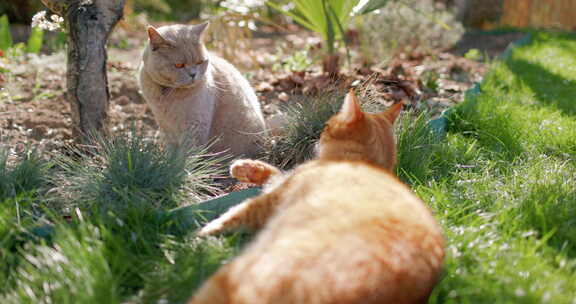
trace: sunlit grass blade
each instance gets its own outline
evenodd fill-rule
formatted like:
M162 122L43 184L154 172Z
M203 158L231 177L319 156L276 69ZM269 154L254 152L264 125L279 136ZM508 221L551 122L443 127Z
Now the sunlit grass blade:
M7 15L3 15L1 16L0 17L0 50L6 51L9 48L13 46L13 42L12 37L10 30L10 24Z
M42 48L43 44L43 40L44 32L42 29L36 27L32 27L31 32L26 45L28 54L29 53L39 53Z

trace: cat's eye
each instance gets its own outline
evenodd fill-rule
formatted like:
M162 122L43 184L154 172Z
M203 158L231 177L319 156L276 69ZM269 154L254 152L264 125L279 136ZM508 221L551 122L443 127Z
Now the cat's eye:
M202 60L197 61L196 64L198 65L202 64L207 60L202 59Z
M179 69L180 69L185 67L185 64L183 63L179 63L175 64L175 67Z

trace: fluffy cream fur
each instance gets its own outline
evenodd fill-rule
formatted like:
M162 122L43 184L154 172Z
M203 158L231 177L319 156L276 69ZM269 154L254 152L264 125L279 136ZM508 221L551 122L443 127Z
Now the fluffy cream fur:
M148 27L149 42L143 53L143 58L139 73L139 82L144 97L152 111L157 122L165 136L168 143L179 144L185 139L198 144L205 144L212 140L217 140L212 147L213 151L227 150L236 156L243 155L252 155L258 151L260 140L266 131L265 124L259 103L251 86L235 67L223 59L207 51L202 41L202 36L208 24L204 23L195 26L179 25L164 26L157 29Z

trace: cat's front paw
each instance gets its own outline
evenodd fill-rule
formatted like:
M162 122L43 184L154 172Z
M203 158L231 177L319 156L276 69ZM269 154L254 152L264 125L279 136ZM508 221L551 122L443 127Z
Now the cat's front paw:
M272 175L279 173L279 170L273 166L261 161L248 159L235 160L230 167L230 172L231 176L239 180L240 182L256 184L257 185L262 185L266 183Z
M223 229L223 227L222 223L217 220L214 220L209 223L200 229L197 233L197 235L203 237L220 233Z

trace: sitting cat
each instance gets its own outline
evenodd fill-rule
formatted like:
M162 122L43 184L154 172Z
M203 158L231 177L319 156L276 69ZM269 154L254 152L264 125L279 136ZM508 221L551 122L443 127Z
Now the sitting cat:
M196 25L176 25L164 26L157 29L148 27L149 44L145 47L139 73L139 82L143 95L168 143L178 145L184 138L198 144L205 144L212 140L218 140L212 147L213 151L229 150L233 155L254 155L258 150L260 141L266 130L262 112L255 93L248 82L237 69L225 60L207 51L201 39L207 27L208 23Z
M440 274L443 262L444 248L441 229L424 203L390 173L395 163L395 146L393 134L393 124L400 111L399 104L380 114L368 114L362 112L352 91L347 96L340 112L330 119L321 136L318 158L301 165L292 172L283 175L277 168L262 162L247 160L237 161L231 168L232 173L242 181L266 185L262 194L233 208L200 230L200 235L208 235L243 226L261 231L240 255L220 269L206 281L192 298L189 304L290 304L294 303L317 304L425 303Z

